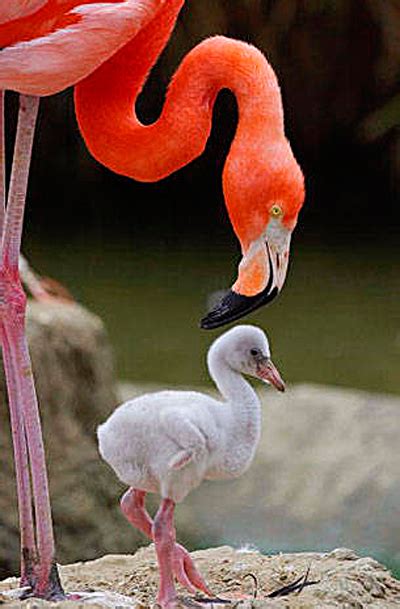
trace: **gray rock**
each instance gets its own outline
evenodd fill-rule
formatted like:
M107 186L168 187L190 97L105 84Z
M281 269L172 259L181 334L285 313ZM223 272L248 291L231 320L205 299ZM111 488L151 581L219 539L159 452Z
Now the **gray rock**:
M123 550L131 550L137 537L119 514L117 498L121 491L119 484L108 472L107 467L98 457L95 435L96 426L116 404L113 359L108 340L101 320L78 305L46 304L28 303L27 329L39 399L50 477L50 486L57 539L58 557L61 561L71 561L80 558L93 558L106 548L116 544ZM2 406L0 410L0 576L19 570L19 536L13 460L3 373L1 366L0 379L0 390Z

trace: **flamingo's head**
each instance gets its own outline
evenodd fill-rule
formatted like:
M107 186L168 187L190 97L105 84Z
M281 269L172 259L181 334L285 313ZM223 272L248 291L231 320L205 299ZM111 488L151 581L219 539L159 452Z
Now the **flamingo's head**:
M215 359L222 361L232 369L242 374L248 375L263 381L271 385L281 392L285 391L285 384L278 370L271 360L271 353L268 338L262 329L251 325L236 325L215 340L208 354L208 361L210 369L213 370Z
M231 222L241 244L242 257L238 270L238 277L231 289L218 304L201 322L201 326L206 329L216 328L239 318L273 300L283 287L288 268L291 234L296 225L298 214L304 202L304 180L302 172L294 157L287 139L266 149L262 153L258 150L252 154L247 151L240 154L230 154L224 172L224 193Z

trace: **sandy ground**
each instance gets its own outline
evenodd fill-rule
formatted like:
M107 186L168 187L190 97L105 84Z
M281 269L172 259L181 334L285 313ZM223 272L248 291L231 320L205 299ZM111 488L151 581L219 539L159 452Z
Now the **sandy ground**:
M180 605L188 607L235 607L239 604L243 609L272 608L315 609L319 608L364 609L388 609L400 607L400 582L392 577L387 569L371 558L359 557L350 550L338 549L326 554L319 553L285 554L265 557L256 551L242 550L237 551L229 547L222 547L192 553L196 562L216 596L233 600L228 606L221 603L204 604L198 602L179 589ZM145 609L154 605L156 593L158 576L154 551L152 546L142 549L133 555L110 555L94 561L79 563L61 567L61 576L66 590L86 592L101 591L112 591L129 598L114 598L111 604L115 607L134 606L138 609ZM8 579L0 584L3 606L8 609L19 607L26 609L39 609L50 604L37 600L11 601L3 595L17 584L16 579ZM310 566L309 580L318 582L284 598L268 599L267 595L305 574ZM79 609L85 604L81 601L66 601L49 605L63 609ZM91 597L92 606L105 606L107 601ZM246 577L250 572L253 576Z

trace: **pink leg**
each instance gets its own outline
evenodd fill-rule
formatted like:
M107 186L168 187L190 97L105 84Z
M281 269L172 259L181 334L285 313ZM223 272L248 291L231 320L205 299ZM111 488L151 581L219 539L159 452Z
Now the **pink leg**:
M160 579L159 584L159 589L157 597L157 603L164 609L172 609L176 604L177 600L172 565L173 553L176 541L175 531L173 521L175 503L169 499L163 499L159 509L154 519L153 528L153 535L158 562Z
M199 590L212 597L212 594L203 578L196 568L192 559L186 549L179 544L175 543L172 559L173 573L180 584L194 594ZM153 522L145 507L145 500L146 492L132 488L131 487L124 495L121 500L121 510L129 522L149 538L153 540Z
M21 535L20 541L21 547L21 586L33 586L34 580L34 569L36 557L36 549L32 507L32 502L28 458L23 416L21 409L21 399L16 376L16 363L12 361L9 343L5 330L1 325L0 331L6 380L9 398L10 416L13 442L19 512L19 516ZM4 228L6 191L5 170L4 111L4 91L0 91L0 235L2 240Z
M23 416L20 406L21 402L21 397L15 372L16 364L12 359L9 342L5 329L1 327L1 338L4 364L9 400L10 416L14 450L15 469L16 473L20 528L21 532L21 586L34 587L34 570L36 558L36 548L32 508L32 502L28 459Z
M175 576L179 583L195 595L198 589L199 590L211 598L213 594L207 585L204 579L196 567L188 551L180 544L176 543L175 546L173 556L173 568Z
M23 407L25 429L31 466L31 474L35 514L38 562L35 582L32 595L48 599L54 599L64 597L55 560L55 553L53 529L48 487L47 472L38 406L27 342L23 324L14 324L10 332L12 349L18 364L18 371ZM6 333L10 330L6 324Z
M11 385L16 384L15 388L11 390L12 399L20 398L19 408L24 421L26 439L31 467L31 474L36 523L37 557L38 561L33 589L33 595L48 599L63 596L55 561L54 540L44 451L38 407L25 331L25 318L26 298L19 279L18 262L21 240L25 201L34 131L38 107L38 98L21 96L13 165L10 183L9 199L6 211L4 233L2 243L0 270L0 284L1 318L7 339L11 362L15 362L14 374L10 376Z
M4 91L0 90L0 234L2 238L3 232L5 212L6 188L5 165L5 144L4 121Z
M132 488L131 487L122 497L120 503L121 510L128 521L136 528L146 535L149 539L153 539L152 534L153 522L145 507L145 500L146 492Z
M18 262L20 251L27 188L35 127L39 103L39 98L21 95L13 162L10 183L8 202L5 220L5 225L2 246L2 260L3 264L7 261L10 269L18 269Z

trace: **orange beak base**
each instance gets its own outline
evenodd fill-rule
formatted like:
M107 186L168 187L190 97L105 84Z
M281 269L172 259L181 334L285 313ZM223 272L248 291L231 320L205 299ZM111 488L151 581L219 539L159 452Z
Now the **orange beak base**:
M272 301L278 295L278 288L274 287L271 291L271 286L267 285L263 291L254 296L244 296L231 290L225 295L218 305L201 320L200 325L202 329L214 329L234 321L242 317L264 305Z

